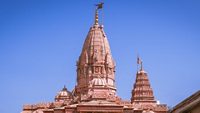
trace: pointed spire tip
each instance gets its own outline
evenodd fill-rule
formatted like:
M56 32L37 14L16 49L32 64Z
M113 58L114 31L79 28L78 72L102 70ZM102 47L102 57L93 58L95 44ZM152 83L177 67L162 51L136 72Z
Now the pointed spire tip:
M95 25L98 25L98 9L96 9L95 12Z

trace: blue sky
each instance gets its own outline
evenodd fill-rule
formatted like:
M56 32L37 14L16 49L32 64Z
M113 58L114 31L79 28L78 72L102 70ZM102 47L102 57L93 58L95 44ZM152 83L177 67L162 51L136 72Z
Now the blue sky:
M22 109L22 105L28 103L32 104L40 102L51 102L58 91L65 85L70 90L74 89L76 77L76 61L80 54L84 40L90 27L94 21L94 5L100 0L0 0L0 90L1 92L0 113L19 113ZM200 83L200 75L198 71L200 70L200 20L200 0L110 0L104 0L105 4L103 11L100 14L100 18L104 25L104 29L107 35L111 47L112 53L117 65L116 70L116 83L118 95L127 100L131 98L131 91L135 80L136 68L136 58L138 53L142 57L145 69L148 73L149 77L156 99L162 103L166 103L171 107L175 105L199 89Z

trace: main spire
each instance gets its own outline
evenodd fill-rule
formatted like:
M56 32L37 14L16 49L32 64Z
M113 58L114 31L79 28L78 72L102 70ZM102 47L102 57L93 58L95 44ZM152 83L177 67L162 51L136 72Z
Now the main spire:
M95 16L95 22L93 26L90 29L84 43L81 54L77 63L77 78L76 95L78 96L79 100L80 101L101 100L115 101L116 97L115 78L115 63L112 57L110 48L106 35L104 31L103 26L98 24L98 10L102 8L103 3L99 3L101 4L97 4L97 6Z

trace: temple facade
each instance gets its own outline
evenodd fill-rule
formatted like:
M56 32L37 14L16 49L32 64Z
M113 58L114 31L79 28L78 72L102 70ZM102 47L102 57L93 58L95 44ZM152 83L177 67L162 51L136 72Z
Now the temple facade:
M168 110L166 105L157 103L155 99L153 94L153 90L150 85L150 81L149 81L147 72L143 68L141 60L137 61L140 67L136 74L136 78L132 91L132 96L130 100L122 100L117 94L117 90L115 84L115 69L116 65L111 53L111 51L107 37L104 31L103 25L100 25L98 21L98 12L102 7L103 4L99 4L95 11L95 22L90 28L83 45L82 51L76 65L77 65L77 82L73 90L74 91L70 91L65 87L60 91L59 91L55 97L55 101L48 103L41 103L30 105L24 105L22 113L167 113Z

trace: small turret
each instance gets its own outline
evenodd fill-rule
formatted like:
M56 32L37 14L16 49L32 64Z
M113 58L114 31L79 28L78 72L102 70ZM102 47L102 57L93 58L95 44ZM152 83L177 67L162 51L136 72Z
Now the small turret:
M64 102L69 104L72 100L72 93L70 91L69 92L65 86L64 87L61 91L59 91L55 97L55 101L58 102Z

